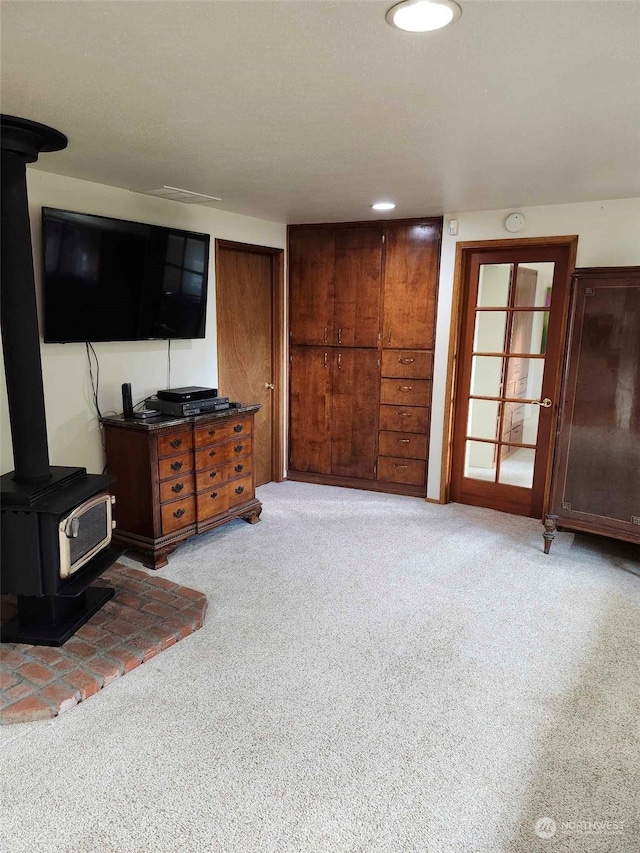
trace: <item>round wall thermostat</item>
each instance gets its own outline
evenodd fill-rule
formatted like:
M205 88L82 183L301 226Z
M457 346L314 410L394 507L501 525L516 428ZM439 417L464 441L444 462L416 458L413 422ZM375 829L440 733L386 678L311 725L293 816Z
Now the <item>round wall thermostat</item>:
M519 232L524 228L525 224L525 218L522 214L518 213L512 213L506 218L505 223L505 228L510 232Z

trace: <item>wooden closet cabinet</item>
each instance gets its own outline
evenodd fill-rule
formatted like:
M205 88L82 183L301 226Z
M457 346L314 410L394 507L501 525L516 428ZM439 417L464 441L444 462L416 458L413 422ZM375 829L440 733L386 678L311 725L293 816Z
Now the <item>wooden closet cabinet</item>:
M640 544L640 267L577 269L573 275L567 352L564 369L561 405L554 456L550 507L545 520L544 551L548 553L557 528L594 533Z
M289 228L290 286L290 428L289 478L418 495L426 494L426 485L439 257L442 219L414 220L299 226Z

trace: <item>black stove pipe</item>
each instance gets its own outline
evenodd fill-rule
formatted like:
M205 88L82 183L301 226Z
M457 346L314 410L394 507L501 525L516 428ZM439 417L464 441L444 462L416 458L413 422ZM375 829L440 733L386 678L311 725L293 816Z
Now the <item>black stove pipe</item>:
M42 483L52 478L49 461L32 250L26 179L26 164L36 161L40 152L61 150L67 146L67 137L52 128L25 119L2 115L0 119L1 183L0 275L1 279L0 320L14 458L14 480L19 483Z

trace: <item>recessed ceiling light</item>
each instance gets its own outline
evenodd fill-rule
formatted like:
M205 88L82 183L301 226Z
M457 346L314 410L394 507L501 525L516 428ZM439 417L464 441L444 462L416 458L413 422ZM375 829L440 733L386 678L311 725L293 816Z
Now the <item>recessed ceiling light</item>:
M459 18L461 14L461 8L452 0L404 0L389 9L386 15L386 20L390 25L405 31L414 32L427 32L443 28Z
M395 203L391 202L378 202L371 205L372 209L380 211L385 211L394 209L396 207Z

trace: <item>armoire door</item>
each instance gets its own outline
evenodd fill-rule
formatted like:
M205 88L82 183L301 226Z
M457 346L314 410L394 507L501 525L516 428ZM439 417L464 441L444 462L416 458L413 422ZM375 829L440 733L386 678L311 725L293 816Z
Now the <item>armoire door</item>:
M332 368L331 464L331 475L375 480L376 448L378 425L379 383L378 350L356 349L339 349L331 352Z
M289 467L295 471L327 474L331 473L331 398L330 394L331 382L331 351L321 347L292 347L290 354L290 458Z
M384 348L404 348L431 349L434 343L438 264L441 230L440 224L404 224L385 228L385 256L383 289L384 297L382 339Z
M368 228L363 227L335 230L335 263L333 325L333 336L328 340L335 345L349 347L378 347L380 328L380 289L382 274L382 230L380 226Z
M292 344L315 345L327 345L333 343L333 286L335 262L335 241L333 232L329 230L298 230L291 234L289 259L290 271L290 340Z

